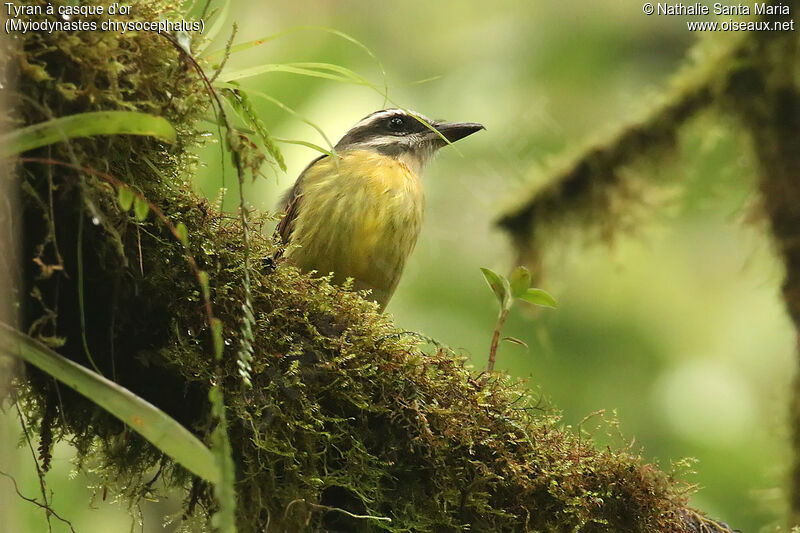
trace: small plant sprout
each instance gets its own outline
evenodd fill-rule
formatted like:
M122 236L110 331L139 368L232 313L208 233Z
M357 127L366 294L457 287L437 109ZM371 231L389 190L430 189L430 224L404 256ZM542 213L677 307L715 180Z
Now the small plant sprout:
M495 325L490 350L487 370L490 374L493 371L502 328L515 301L520 300L539 306L553 308L557 306L555 299L548 293L541 289L530 287L531 277L529 270L523 266L518 266L511 274L509 279L487 268L481 268L484 277L497 298L500 305L498 316ZM511 337L502 339L526 346L524 342Z

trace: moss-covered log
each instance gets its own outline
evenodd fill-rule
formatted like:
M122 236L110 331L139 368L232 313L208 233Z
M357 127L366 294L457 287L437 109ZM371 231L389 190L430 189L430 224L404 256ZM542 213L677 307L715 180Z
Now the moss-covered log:
M476 382L461 359L445 348L425 349L416 335L402 331L360 296L270 261L275 251L264 216L251 213L249 244L244 245L241 221L193 194L187 181L195 161L185 150L200 138L196 120L209 108L211 96L181 50L156 33L52 32L17 35L14 49L6 49L7 70L16 74L17 89L5 95L12 101L14 128L85 111L135 109L165 117L178 129L178 142L170 146L149 138L109 136L60 143L28 153L8 167L23 198L22 321L29 334L54 347L64 356L97 370L163 409L208 442L215 423L207 398L212 382L224 388L237 478L238 526L242 532L317 530L354 531L592 531L669 532L731 531L686 507L689 486L646 463L633 451L600 449L563 426L555 413L537 408L523 386L499 375ZM89 464L104 477L104 484L134 502L154 491L153 470L167 486L185 490L185 528L205 527L216 505L209 487L193 477L94 404L30 367L18 384L16 396L40 436L44 459L54 441L67 440L77 448L79 464ZM208 275L213 313L222 321L226 350L221 372L214 361L207 309L187 252ZM244 385L235 352L243 334L244 301L254 309L252 387ZM143 220L119 206L118 183L134 188L151 203L151 215ZM170 10L166 4L149 2L134 5L135 16L149 21ZM188 228L188 249L177 239L164 221ZM242 283L247 263L251 265L249 288ZM166 219L152 215L156 207Z

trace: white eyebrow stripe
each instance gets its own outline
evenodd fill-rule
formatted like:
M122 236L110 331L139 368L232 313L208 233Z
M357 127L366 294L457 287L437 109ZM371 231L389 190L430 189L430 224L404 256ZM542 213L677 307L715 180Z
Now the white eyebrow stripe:
M356 124L351 130L353 130L395 115L401 114L408 115L406 112L401 109L386 109L369 115Z
M362 142L356 144L363 146L387 146L395 144L400 144L402 140L395 136L377 136L379 137L374 137Z
M367 116L351 128L351 131L374 123L393 116L400 115L412 117L416 119L420 119L425 122L432 124L433 120L420 113L411 110L407 111L399 108L393 108L379 111Z

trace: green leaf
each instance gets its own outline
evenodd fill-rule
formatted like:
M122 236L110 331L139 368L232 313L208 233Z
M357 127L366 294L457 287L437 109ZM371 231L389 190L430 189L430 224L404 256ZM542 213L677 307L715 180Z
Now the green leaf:
M198 274L200 282L202 292L205 299L209 299L210 295L209 284L209 276L207 272L201 269Z
M316 26L298 26L277 33L264 36L258 39L235 45L230 48L230 54L238 53L258 46L298 31L311 30L330 33L354 44L366 52L371 57L376 60L383 74L383 68L373 51L356 39L348 34L332 28ZM204 60L211 62L216 61L222 58L226 52L225 48L216 50L205 55Z
M219 385L214 385L209 392L209 397L212 407L212 412L218 423L211 435L212 451L215 455L221 478L219 482L214 485L214 494L220 506L212 516L211 521L215 531L222 533L236 533L236 516L235 468L232 457L232 451L228 431L228 426L223 393Z
M238 86L235 82L230 84L235 88L223 90L221 94L229 101L236 112L249 126L253 128L262 141L264 147L267 152L277 164L282 171L286 171L287 168L282 154L268 130L251 103L246 91L239 90Z
M169 122L162 117L132 111L105 111L101 112L88 112L54 119L15 130L0 137L0 159L40 147L74 138L102 135L118 135L123 134L152 136L171 142L176 141L176 132Z
M526 292L519 297L519 298L532 304L545 307L556 308L557 306L556 300L548 293L542 289L534 288L529 288Z
M188 230L184 223L181 222L176 225L176 232L179 239L184 246L188 248L189 246L188 234Z
M501 340L503 341L510 342L525 347L526 349L529 348L527 344L523 341L517 338L508 336L510 337L505 337Z
M211 16L214 20L210 28L202 35L205 39L204 43L199 46L194 55L198 57L226 26L231 6L233 2L227 0L223 2L222 7L214 12Z
M313 143L300 140L296 140L280 138L276 138L273 139L277 142L302 146L315 150L323 154L327 155L331 157L335 157L334 152L325 149L320 146Z
M490 269L481 267L481 270L487 282L503 308L504 309L508 308L510 301L510 286L508 280L503 276L496 273Z
M118 189L118 201L122 210L126 212L130 209L133 203L134 199L134 194L132 190L128 187L124 185L120 185Z
M276 106L315 129L325 141L331 150L333 145L328 137L320 126L309 120L287 105L270 95L252 88L243 88L236 82L227 83L219 82L215 85L224 88L233 88L252 96L260 98ZM303 145L317 149L331 156L331 151L322 149L310 143ZM295 142L301 145L300 141L289 141L275 138L275 141L282 142Z
M21 358L83 395L121 420L166 454L181 464L192 473L215 484L220 482L222 475L217 459L205 445L184 427L161 410L119 385L62 356L5 323L0 322L0 353Z
M136 196L134 200L134 211L136 219L140 221L144 221L146 219L149 212L149 206L146 200L138 196Z
M219 81L228 82L249 78L271 72L289 73L299 75L370 87L379 91L380 89L353 71L335 64L314 62L308 63L264 64L220 74Z
M213 318L211 324L211 329L213 340L214 350L216 359L221 359L224 350L223 329L223 325L220 319L216 318Z
M528 269L523 266L517 266L510 276L509 281L511 292L514 297L519 298L530 287L531 279L531 275Z
M63 347L66 343L67 340L66 337L54 336L40 336L36 339L41 342L46 346L53 349L57 349Z

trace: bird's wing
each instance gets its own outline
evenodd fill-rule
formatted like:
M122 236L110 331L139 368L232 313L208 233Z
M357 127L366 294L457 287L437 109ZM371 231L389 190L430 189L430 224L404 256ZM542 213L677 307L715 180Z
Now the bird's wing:
M294 222L298 214L302 196L302 182L304 177L310 168L320 161L329 156L323 155L314 160L305 168L296 181L293 187L287 191L279 204L278 208L284 210L284 215L277 226L276 231L280 236L283 243L289 244L294 225Z

